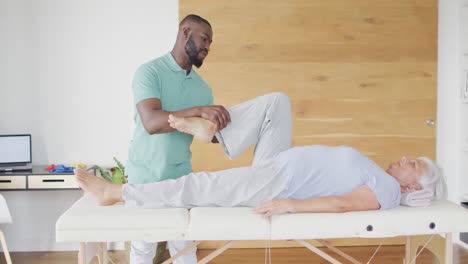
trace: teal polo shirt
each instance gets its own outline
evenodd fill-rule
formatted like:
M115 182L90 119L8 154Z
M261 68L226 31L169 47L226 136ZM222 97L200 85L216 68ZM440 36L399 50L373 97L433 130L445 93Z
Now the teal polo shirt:
M129 183L147 183L170 179L174 179L192 172L190 146L194 136L177 131L152 135L148 134L135 107L134 121L136 126L130 146L126 170ZM135 106L142 100L150 98L156 98L161 100L162 110L169 111L176 111L196 106L213 105L213 98L211 89L193 69L188 75L177 63L170 52L163 56L141 65L135 73L132 86Z

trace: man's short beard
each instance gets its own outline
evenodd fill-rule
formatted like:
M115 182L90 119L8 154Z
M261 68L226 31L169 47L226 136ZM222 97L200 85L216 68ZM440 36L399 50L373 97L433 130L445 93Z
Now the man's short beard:
M196 66L198 68L202 66L203 62L204 61L200 59L199 60L198 55L200 51L197 47L192 38L192 36L190 36L184 48L185 51L188 57L191 64Z

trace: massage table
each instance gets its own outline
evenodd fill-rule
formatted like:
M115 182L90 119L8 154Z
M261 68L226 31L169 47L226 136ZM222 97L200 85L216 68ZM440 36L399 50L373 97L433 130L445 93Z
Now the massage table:
M194 241L182 254L202 241L215 240L225 240L230 241L198 262L205 264L230 247L235 241L252 240L294 240L334 264L343 263L305 240L316 240L322 245L354 264L362 263L331 245L326 239L339 238L380 238L406 236L406 252L404 260L406 264L414 263L418 248L422 246L432 251L441 263L452 263L452 233L468 232L468 210L451 202L445 200L435 201L430 207L409 207L401 206L390 210L336 213L315 213L275 215L270 218L265 218L252 212L251 208L236 207L232 208L210 207L212 208L199 207L188 210L180 208L157 209L129 208L119 204L111 206L98 206L92 198L85 195L72 205L67 211L62 214L56 223L56 242L80 242L80 250L78 256L80 264L88 264L91 258L97 255L100 263L108 264L107 251L107 242L140 240L153 242L177 240L187 240ZM170 263L179 256L176 255L164 263ZM91 250L93 244L99 246Z

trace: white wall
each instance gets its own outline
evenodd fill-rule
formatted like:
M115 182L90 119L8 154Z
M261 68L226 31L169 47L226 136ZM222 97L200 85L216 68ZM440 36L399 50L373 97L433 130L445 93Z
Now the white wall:
M37 150L35 158L36 162L59 162L112 163L113 154L125 161L127 154L128 144L133 128L133 109L131 89L131 81L134 72L139 65L170 50L175 40L178 20L178 5L176 1L156 1L152 0L138 1L115 0L97 1L90 0L84 1L43 0L31 1L34 5L34 30L37 52L37 83L39 92L36 99L41 102L36 120L39 138L35 143Z
M437 161L443 168L448 181L449 195L449 199L456 201L460 200L456 191L457 188L459 175L458 169L459 165L459 149L460 143L459 139L460 119L460 98L459 93L460 77L459 24L459 1L449 1L439 0L439 21L438 44L438 95L437 108L438 112L437 123L437 142L436 146L437 154Z
M466 196L459 190L464 190L463 186L467 183L464 179L466 172L461 169L467 160L462 149L468 146L467 126L468 118L467 104L463 104L461 101L462 76L464 69L468 70L468 54L463 54L464 49L461 45L461 38L460 31L461 27L468 28L467 19L461 20L461 9L463 6L468 7L468 0L446 1L440 0L439 3L438 68L438 106L437 145L437 160L443 167L448 180L449 194L449 199L457 202L462 201L468 201L468 196ZM468 43L464 43L466 47Z
M468 191L467 186L468 182L466 169L468 169L468 154L461 149L468 147L468 104L461 104L462 69L468 69L468 54L463 55L461 44L461 38L460 29L463 27L468 28L467 19L461 20L461 6L468 6L468 0L459 0L451 1L439 0L439 21L438 44L438 97L437 138L437 142L436 146L437 154L437 161L443 168L448 181L449 199L455 202L468 201ZM459 241L457 237L455 240Z
M133 129L133 110L131 84L133 73L140 64L163 54L171 49L176 38L178 19L178 1L148 0L129 1L125 0L0 0L0 134L19 133L31 133L33 137L33 164L65 164L80 162L89 164L112 165L114 155L124 162L127 158L128 145ZM55 244L55 219L81 195L80 191L1 191L8 202L14 223L0 227L5 233L11 251L42 251L77 248L73 245Z
M31 115L34 108L31 94L33 91L31 88L33 82L30 76L32 73L32 67L29 60L33 54L29 44L32 38L31 27L30 9L26 0L0 0L0 134L23 132L28 134L33 130Z

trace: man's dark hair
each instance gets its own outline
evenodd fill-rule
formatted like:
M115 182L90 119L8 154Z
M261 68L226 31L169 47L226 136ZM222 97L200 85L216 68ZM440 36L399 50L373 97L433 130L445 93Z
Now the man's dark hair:
M206 24L211 28L211 24L205 19L197 15L193 14L189 14L180 22L179 26L181 26L186 23L189 22L205 23Z

